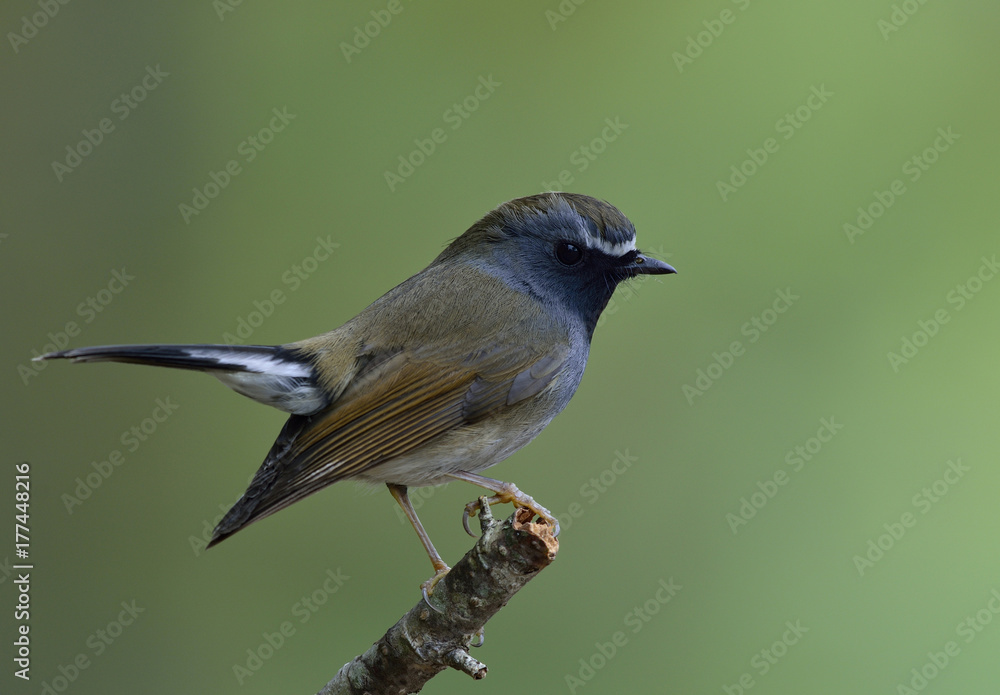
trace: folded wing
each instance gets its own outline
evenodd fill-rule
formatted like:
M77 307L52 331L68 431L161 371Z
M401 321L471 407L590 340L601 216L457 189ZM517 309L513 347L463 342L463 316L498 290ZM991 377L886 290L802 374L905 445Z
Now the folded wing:
M359 379L349 390L351 395L315 414L290 418L243 497L234 506L215 529L210 547L252 522L269 515L336 481L357 476L387 460L412 452L454 428L474 423L497 409L539 394L558 374L567 357L562 350L553 355L533 356L526 350L521 350L522 357L502 372L484 374L482 370L446 368L429 361L411 362L402 354L380 362L380 366Z

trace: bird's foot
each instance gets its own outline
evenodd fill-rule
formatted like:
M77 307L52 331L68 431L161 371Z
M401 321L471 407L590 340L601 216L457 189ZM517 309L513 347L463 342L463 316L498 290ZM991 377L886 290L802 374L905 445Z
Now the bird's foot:
M469 519L481 510L486 511L488 507L496 504L511 503L518 507L527 509L552 527L553 535L558 536L560 529L559 523L555 516L545 508L537 503L532 497L522 492L512 483L493 481L499 484L495 487L488 488L496 494L489 497L482 497L465 505L463 516L463 527L469 535L475 537L469 526Z

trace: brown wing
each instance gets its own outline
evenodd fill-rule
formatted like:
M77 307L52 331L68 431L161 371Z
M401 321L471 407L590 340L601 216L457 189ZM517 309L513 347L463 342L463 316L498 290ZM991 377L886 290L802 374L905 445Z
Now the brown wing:
M538 394L553 380L567 360L565 351L536 358L525 350L515 368L487 377L469 368L447 369L431 362L409 362L402 354L389 359L348 388L343 397L327 408L310 416L291 416L248 489L215 530L210 546L256 520L271 514L334 482L356 476L386 460L411 452L453 428L474 422L498 408Z

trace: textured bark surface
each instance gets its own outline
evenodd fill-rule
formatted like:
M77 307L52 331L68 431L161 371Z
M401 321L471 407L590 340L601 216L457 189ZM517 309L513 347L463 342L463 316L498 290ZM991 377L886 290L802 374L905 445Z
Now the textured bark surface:
M401 694L418 692L428 680L448 667L460 670L478 680L486 675L488 667L469 655L469 646L491 618L537 573L552 562L558 550L558 543L547 523L533 523L531 511L518 508L511 517L501 522L492 518L488 506L480 517L482 535L475 545L436 586L429 600L434 609L421 600L365 652L343 666L332 680L320 691L319 695Z

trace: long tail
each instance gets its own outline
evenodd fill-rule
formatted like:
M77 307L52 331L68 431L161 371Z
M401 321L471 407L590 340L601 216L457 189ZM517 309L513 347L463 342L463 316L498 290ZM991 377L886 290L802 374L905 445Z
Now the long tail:
M68 359L77 362L118 362L159 366L208 372L239 393L260 402L294 414L307 414L317 411L330 401L315 379L313 366L308 357L282 346L253 346L203 344L181 345L152 344L148 345L115 345L77 348L39 355L35 360Z
M150 344L146 345L113 345L78 348L49 353L35 357L36 361L54 359L69 359L75 362L96 362L109 361L152 365L206 371L211 370L238 371L269 371L283 362L276 353L282 349L272 346L239 346L203 344L180 345Z

